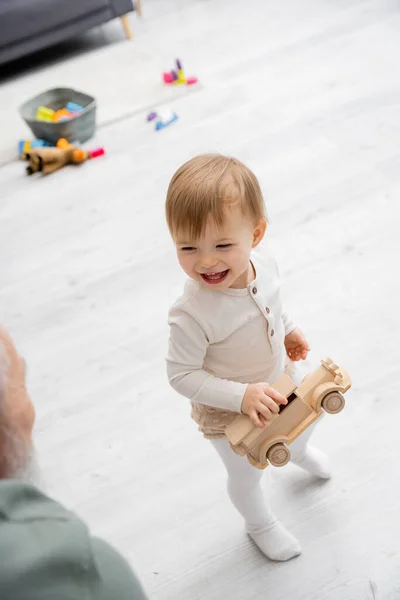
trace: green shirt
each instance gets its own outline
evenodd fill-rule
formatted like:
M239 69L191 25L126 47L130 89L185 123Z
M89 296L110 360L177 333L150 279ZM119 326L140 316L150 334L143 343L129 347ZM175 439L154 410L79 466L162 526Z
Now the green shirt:
M147 600L142 587L126 561L106 542L91 536L86 525L75 515L31 485L16 481L6 480L0 482L0 600Z

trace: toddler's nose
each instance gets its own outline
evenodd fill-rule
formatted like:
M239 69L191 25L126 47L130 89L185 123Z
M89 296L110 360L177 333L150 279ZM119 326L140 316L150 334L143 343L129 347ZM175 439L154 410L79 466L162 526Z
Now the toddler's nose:
M217 265L218 261L214 256L210 255L203 255L201 258L201 268L205 270L209 270Z

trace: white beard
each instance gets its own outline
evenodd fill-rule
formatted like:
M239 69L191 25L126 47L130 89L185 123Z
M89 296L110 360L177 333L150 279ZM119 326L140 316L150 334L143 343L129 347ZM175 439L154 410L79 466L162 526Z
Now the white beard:
M2 472L2 477L6 479L18 479L39 486L40 482L40 475L35 453L34 448L21 437L11 426L3 424L0 428L0 435L2 439L2 443L1 450L3 454L0 461Z
M10 479L19 480L24 482L29 483L38 487L42 487L40 471L36 457L36 454L33 447L26 457L20 465L20 466L16 468L10 476Z

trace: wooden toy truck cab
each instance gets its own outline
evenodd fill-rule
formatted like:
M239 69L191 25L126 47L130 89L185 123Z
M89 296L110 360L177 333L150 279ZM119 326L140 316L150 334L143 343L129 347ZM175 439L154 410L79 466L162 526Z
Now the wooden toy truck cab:
M269 463L275 466L284 466L290 459L290 451L288 447L294 440L325 412L332 414L337 414L345 407L345 400L343 395L351 386L351 381L347 371L337 366L331 359L321 360L321 366L306 376L298 387L286 373L276 380L272 386L288 399L288 404L281 407L280 412L276 415L261 428L254 426L247 415L239 415L225 431L234 451L243 456L247 455L249 462L257 468L264 469Z

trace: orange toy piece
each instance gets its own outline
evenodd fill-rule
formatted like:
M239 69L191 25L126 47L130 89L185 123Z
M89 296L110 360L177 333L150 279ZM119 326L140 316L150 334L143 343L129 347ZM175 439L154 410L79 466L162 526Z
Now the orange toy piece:
M72 151L72 163L77 164L81 163L91 158L90 152L87 152L79 148L77 148L72 145L64 138L60 138L57 143L57 148L66 151Z
M65 108L55 111L52 116L52 121L57 122L61 120L62 119L67 119L71 118L71 115L69 111Z
M45 174L49 174L69 164L80 164L92 158L104 154L104 152L96 151L92 152L83 150L72 145L66 140L62 138L57 142L57 147L41 147L33 149L24 155L29 164L26 169L28 175L38 172Z
M73 145L68 142L65 138L60 138L57 142L57 148L64 149L69 149L73 147Z
M288 447L294 440L325 412L335 414L341 411L345 405L344 393L351 387L351 381L347 371L337 366L331 359L321 360L321 366L313 372L307 375L298 387L287 374L282 375L271 386L288 399L287 405L282 405L278 414L274 414L271 420L265 422L264 428L255 427L247 415L239 415L226 430L226 434L234 451L243 456L247 455L249 462L254 466L260 469L266 468L269 463L277 467L286 465L290 458L290 451Z

